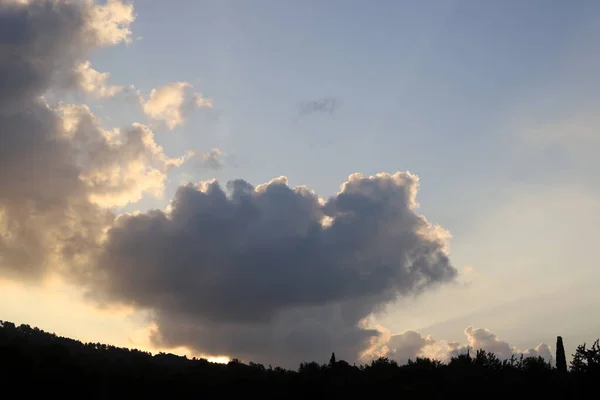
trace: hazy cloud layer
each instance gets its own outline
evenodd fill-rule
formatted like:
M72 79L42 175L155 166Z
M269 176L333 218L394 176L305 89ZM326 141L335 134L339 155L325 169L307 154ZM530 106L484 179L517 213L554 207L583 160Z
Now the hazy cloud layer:
M409 330L396 334L391 334L383 328L381 336L376 339L371 347L362 356L363 362L379 357L387 357L396 361L400 364L405 364L409 359L414 360L418 357L426 357L448 362L450 358L461 354L465 354L469 351L473 356L479 348L491 352L501 359L507 359L513 356L536 357L541 356L547 361L552 360L552 349L546 344L542 343L533 348L522 350L515 347L497 337L493 332L485 328L474 328L470 326L463 331L466 337L466 345L459 342L450 342L443 340L436 340L430 336L425 336L415 330Z

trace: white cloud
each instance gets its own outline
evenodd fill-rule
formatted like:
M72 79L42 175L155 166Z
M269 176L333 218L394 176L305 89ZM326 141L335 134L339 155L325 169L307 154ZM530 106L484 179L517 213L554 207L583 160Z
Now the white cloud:
M132 43L130 26L135 21L134 9L133 4L127 4L120 0L107 0L105 4L97 3L91 0L85 0L81 1L87 5L88 22L87 26L90 33L94 38L96 43L100 45L115 45L122 42L127 44Z
M172 82L161 87L152 89L147 100L140 96L140 100L144 111L150 118L164 122L170 130L184 123L191 111L198 108L212 108L212 101L203 97L200 93L193 93L190 95L189 90L193 87L188 82Z
M124 90L123 86L108 85L108 82L110 78L110 73L105 72L103 73L92 68L89 61L85 61L75 66L73 74L74 83L76 87L85 92L101 98L114 96Z
M507 359L514 355L518 356L522 354L526 357L542 357L547 361L552 360L552 353L549 345L542 343L532 348L521 350L500 339L488 329L469 326L464 331L466 338L466 344L462 345L458 342L442 340L436 340L430 336L425 336L414 330L409 330L396 334L392 334L387 330L381 327L377 328L382 332L381 336L371 343L371 347L362 354L362 361L366 361L380 357L387 357L396 361L400 364L405 364L409 359L414 360L418 357L425 357L442 361L447 363L451 357L455 357L461 354L466 354L469 350L472 354L481 349L494 353L500 359Z
M103 207L124 206L138 201L147 193L159 198L163 196L166 174L169 169L182 164L185 157L170 158L165 155L162 147L157 144L150 128L142 124L134 123L130 128L107 130L102 128L98 119L86 106L62 105L59 111L63 114L64 135L69 138L80 151L78 155L78 165L82 171L79 177L88 188L90 201Z

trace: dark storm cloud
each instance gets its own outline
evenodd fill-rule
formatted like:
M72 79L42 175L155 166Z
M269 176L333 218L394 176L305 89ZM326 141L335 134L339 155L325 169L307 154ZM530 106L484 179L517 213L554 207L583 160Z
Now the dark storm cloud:
M443 235L414 211L418 179L409 173L368 177L353 174L340 193L324 202L306 188L290 188L283 177L256 187L242 180L229 182L227 194L216 182L180 187L172 203L170 212L154 211L144 214L120 217L108 234L108 240L97 263L103 278L95 288L108 297L156 311L161 341L171 345L185 345L209 352L226 352L259 358L265 354L291 353L286 361L298 361L311 348L327 351L340 345L340 340L348 342L346 348L363 349L369 337L377 333L359 328L359 322L382 305L400 296L420 292L437 283L451 280L456 274L444 249Z

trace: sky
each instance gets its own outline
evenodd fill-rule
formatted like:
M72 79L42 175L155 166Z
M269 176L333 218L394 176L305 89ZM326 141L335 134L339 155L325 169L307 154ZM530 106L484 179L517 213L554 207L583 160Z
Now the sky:
M0 318L83 340L225 360L232 357L294 368L307 357L324 363L332 353L355 363L383 355L400 361L426 355L444 360L469 348L482 347L507 357L513 354L552 356L557 335L563 336L567 352L600 336L600 297L593 283L600 277L596 240L600 235L600 166L599 67L600 3L592 0L420 1L240 1L0 0L0 255Z

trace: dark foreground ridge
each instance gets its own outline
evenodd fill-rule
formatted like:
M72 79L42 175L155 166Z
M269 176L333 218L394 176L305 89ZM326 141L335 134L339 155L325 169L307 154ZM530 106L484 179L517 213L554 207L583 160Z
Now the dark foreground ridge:
M579 345L568 369L563 363L564 355L557 353L558 368L552 366L541 357L533 358L514 357L507 360L500 360L493 354L482 350L452 358L447 364L424 358L417 358L402 366L386 358L381 358L365 365L355 366L331 356L329 364L321 365L314 362L304 363L295 371L253 363L245 364L235 359L227 364L211 363L204 359L194 359L163 353L155 354L97 343L84 343L45 332L37 328L0 321L0 385L3 394L13 393L20 396L59 394L65 397L114 397L148 395L160 395L175 398L179 396L200 398L204 397L259 396L263 398L353 398L379 394L399 398L440 398L452 395L469 398L534 398L541 396L570 399L578 396L596 398L599 392L600 374L600 348L598 340L589 349L585 344ZM559 336L558 353L564 348Z

